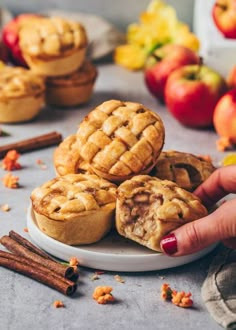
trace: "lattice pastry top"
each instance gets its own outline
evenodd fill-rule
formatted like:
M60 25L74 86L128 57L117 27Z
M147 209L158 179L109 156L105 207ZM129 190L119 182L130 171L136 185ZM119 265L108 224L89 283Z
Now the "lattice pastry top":
M116 228L121 235L133 240L151 249L160 251L160 241L162 237L179 226L207 215L207 211L198 198L193 194L179 187L176 183L167 180L163 180L147 175L138 175L124 182L118 187L117 192L116 219Z
M95 175L83 174L70 174L55 178L43 184L42 186L35 188L31 194L32 205L34 211L51 219L64 221L72 219L80 214L85 214L91 211L96 211L110 209L114 209L116 200L116 186L113 184Z
M75 21L71 21L64 19L60 17L37 17L34 19L25 20L20 28L19 33L20 46L23 52L33 57L42 57L40 58L49 57L56 57L62 54L70 53L71 51L82 48L87 47L88 40L87 39L87 35L83 25Z
M171 150L167 151L162 151L155 166L154 175L161 179L165 179L170 180L176 182L179 186L183 188L191 191L195 189L199 185L208 178L215 168L211 162L206 160L199 156L188 153Z
M88 162L92 170L100 176L109 180L120 182L136 174L147 173L154 167L164 144L165 132L163 123L161 119L158 115L141 104L132 102L124 102L117 100L110 100L103 103L90 112L84 119L79 126L77 133L77 140L81 156L84 160Z

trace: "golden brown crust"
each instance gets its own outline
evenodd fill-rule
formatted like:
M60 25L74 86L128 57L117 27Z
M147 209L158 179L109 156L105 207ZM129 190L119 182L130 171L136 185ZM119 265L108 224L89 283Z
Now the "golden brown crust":
M45 86L44 79L36 75L31 71L23 68L7 66L1 69L0 80L0 123L12 123L23 122L28 121L32 119L38 114L45 103Z
M89 244L99 240L111 229L114 220L114 216L116 197L116 186L113 184L94 175L84 174L69 174L64 176L55 178L34 189L31 194L32 206L37 224L42 231L47 235L67 244L73 245L82 244Z
M60 17L38 17L33 20L31 19L27 20L20 26L19 33L19 43L25 60L29 67L37 73L47 76L58 76L68 74L78 69L82 64L85 58L88 41L85 28L80 23L64 19Z
M0 100L6 102L10 99L14 99L27 96L37 96L42 94L45 90L45 82L43 78L36 75L31 71L20 67L14 67L6 66L1 69L0 80Z
M86 32L84 28L80 23L64 19L60 17L38 17L33 20L31 19L24 22L20 28L19 32L20 46L24 54L45 59L66 55L75 50L87 47L88 41Z
M159 116L141 104L132 102L124 102L117 100L110 100L101 104L88 114L81 123L77 132L77 140L81 156L89 163L93 171L100 176L112 181L120 182L131 177L136 174L147 173L154 167L164 143L165 133L163 122Z
M72 73L63 76L55 77L47 77L46 82L47 87L51 87L51 86L55 87L59 86L63 87L87 84L89 82L94 82L97 77L98 72L96 68L93 64L93 63L88 60L85 60L83 64L79 69Z
M171 231L184 224L207 215L207 211L198 198L190 192L181 188L171 181L163 180L147 175L134 176L131 180L124 181L118 188L117 191L116 218L116 227L119 234L153 250L160 251L160 241L162 237Z
M80 68L76 71L68 75L56 77L48 77L46 80L46 87L47 85L46 94L46 103L50 105L54 105L62 107L66 107L73 106L85 103L90 99L97 76L98 73L96 68L90 61L86 60Z
M209 161L206 160L199 156L194 155L190 153L176 151L172 150L162 151L155 166L154 171L154 176L163 179L169 180L177 183L181 187L190 191L192 191L204 181L212 174L215 169L214 165Z
M58 175L74 174L79 173L91 173L91 171L89 171L89 165L81 158L76 140L76 136L77 135L73 134L64 139L55 150L53 156L54 166Z

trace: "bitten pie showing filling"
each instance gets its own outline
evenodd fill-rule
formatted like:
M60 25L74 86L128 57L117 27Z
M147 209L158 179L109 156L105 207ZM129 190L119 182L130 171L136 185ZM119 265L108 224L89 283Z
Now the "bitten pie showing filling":
M6 66L1 69L0 80L0 122L7 123L12 123L25 121L30 120L37 115L40 110L45 102L45 86L44 79L36 75L30 70L25 69L20 67L14 67Z
M161 251L160 246L160 242L162 237L171 231L184 224L202 217L206 216L208 212L197 197L191 193L179 187L173 182L167 180L163 180L147 175L139 175L122 183L117 190L116 219L116 227L119 234L151 249L157 251Z
M154 167L164 144L165 132L162 120L157 114L139 103L129 102L124 102L117 100L110 100L103 103L90 112L84 119L79 126L77 133L77 141L81 156L84 160L88 162L92 170L98 175L106 179L117 182L123 181L131 177L136 174L146 174Z
M190 191L192 191L209 177L213 172L215 168L211 162L204 159L198 156L188 153L171 150L166 151L162 151L155 166L153 173L157 178L169 180L177 183L180 187Z
M77 245L94 243L104 237L110 230L114 224L114 216L116 200L116 192L117 186L95 175L83 174L69 174L64 176L55 178L34 189L31 195L32 207L36 222L40 230L49 236L57 240L70 245Z
M19 40L21 49L25 60L31 69L39 74L43 74L49 76L57 76L70 73L78 69L82 64L84 60L88 42L86 32L84 28L80 23L64 19L60 17L37 17L37 19L31 20L26 20L19 30Z

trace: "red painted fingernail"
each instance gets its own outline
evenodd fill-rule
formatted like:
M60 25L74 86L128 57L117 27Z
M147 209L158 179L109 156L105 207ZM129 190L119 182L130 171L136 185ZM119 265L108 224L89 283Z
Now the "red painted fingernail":
M172 233L163 237L160 244L162 249L166 254L171 255L177 252L177 241L176 236Z

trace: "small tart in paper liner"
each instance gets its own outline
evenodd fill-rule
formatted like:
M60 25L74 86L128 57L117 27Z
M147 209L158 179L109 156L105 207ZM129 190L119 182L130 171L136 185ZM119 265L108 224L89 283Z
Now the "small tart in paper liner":
M80 124L77 133L77 140L80 153L83 159L88 162L91 168L97 175L114 182L121 182L132 177L133 175L149 173L156 163L164 144L165 132L163 123L159 115L139 103L131 102L124 102L117 100L109 100L98 106L88 114Z
M174 150L170 150L166 151L162 151L160 155L153 171L153 175L161 179L169 180L177 183L180 187L190 191L192 191L196 188L210 176L216 168L214 166L211 161L206 160L199 156L194 155L190 153L176 151Z
M70 107L82 104L88 102L92 94L94 85L97 77L97 70L95 66L90 62L87 59L78 70L68 75L56 77L48 77L46 80L46 103L53 106L66 107Z
M160 242L163 236L186 223L197 219L206 216L208 212L197 197L191 193L181 188L171 181L163 180L147 175L139 175L122 183L117 190L116 219L116 228L119 234L140 244L152 250L161 251L160 246Z
M32 208L36 220L36 224L43 233L59 241L69 245L75 245L88 244L96 242L103 238L111 229L114 224L114 216L116 200L116 192L117 186L95 175L85 174L69 174L64 176L55 178L34 189L31 194Z
M88 42L86 30L83 25L78 22L69 20L59 17L42 17L40 16L34 19L25 20L20 27L19 32L19 44L24 58L28 66L37 74L47 76L61 76L76 71L81 66L85 59Z
M56 172L56 174L60 176L68 174L86 173L88 174L92 172L90 170L89 172L89 167L88 163L83 160L80 155L79 149L77 143L76 136L77 135L73 134L65 138L59 145L55 150L53 156L53 161Z

